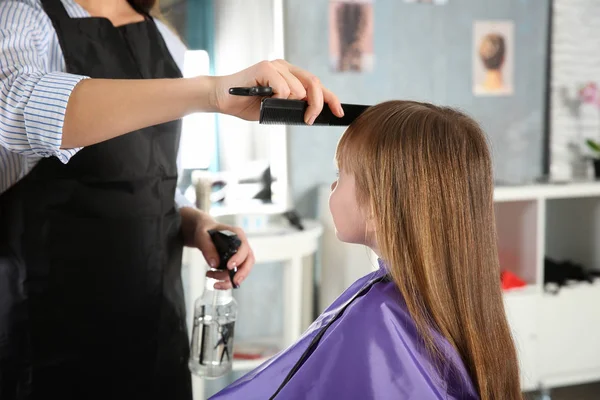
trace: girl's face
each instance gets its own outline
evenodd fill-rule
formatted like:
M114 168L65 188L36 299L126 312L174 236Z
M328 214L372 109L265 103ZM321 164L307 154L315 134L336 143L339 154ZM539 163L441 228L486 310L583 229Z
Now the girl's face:
M336 235L339 240L349 243L362 244L371 246L373 244L368 242L367 237L373 235L367 235L369 227L368 227L366 215L364 211L365 207L359 206L356 194L355 179L353 175L342 170L338 173L338 178L331 186L332 191L329 200L329 206L333 219L336 231Z

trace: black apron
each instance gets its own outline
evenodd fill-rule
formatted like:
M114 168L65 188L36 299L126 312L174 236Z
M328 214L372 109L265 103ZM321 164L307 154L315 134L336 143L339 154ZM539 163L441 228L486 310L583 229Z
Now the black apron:
M191 380L187 365L189 347L185 319L185 307L180 275L182 247L179 215L174 203L177 175L176 157L179 143L180 120L137 131L81 150L65 165L55 158L42 159L28 175L0 197L0 399L162 399L191 400ZM68 72L97 78L126 79L176 78L181 76L153 20L147 15L144 22L115 27L106 18L70 18L59 0L42 0L43 5L57 32Z

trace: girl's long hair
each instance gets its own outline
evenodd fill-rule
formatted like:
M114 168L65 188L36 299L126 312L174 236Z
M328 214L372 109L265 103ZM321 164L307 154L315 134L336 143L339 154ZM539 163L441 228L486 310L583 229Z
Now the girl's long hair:
M391 101L369 108L347 130L339 142L336 157L339 168L353 174L356 182L358 202L369 209L376 228L376 240L382 258L387 262L391 277L398 287L416 324L425 346L435 360L443 362L442 350L436 346L430 329L436 330L444 336L460 355L482 400L503 399L521 399L518 362L515 348L505 313L501 288L493 200L493 183L491 159L485 135L475 121L457 111L428 104L406 101Z

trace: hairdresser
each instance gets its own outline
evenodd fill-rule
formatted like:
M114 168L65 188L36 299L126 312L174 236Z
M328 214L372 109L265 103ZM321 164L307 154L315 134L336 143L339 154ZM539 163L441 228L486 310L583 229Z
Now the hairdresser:
M283 61L263 62L231 76L183 79L172 54L175 47L183 47L160 21L151 16L158 5L153 0L1 0L0 6L0 399L192 399L188 367L188 342L180 270L183 245L199 248L210 265L216 263L218 256L206 230L231 229L241 236L242 245L227 267L237 267L236 283L241 283L251 270L255 258L241 229L220 225L208 215L176 199L177 160L181 117L194 112L218 112L249 120L258 119L260 99L229 96L228 89L236 86L271 85L279 98L308 98L307 122L311 123L326 102L341 117L341 104L313 75ZM217 288L228 288L231 282L221 282Z

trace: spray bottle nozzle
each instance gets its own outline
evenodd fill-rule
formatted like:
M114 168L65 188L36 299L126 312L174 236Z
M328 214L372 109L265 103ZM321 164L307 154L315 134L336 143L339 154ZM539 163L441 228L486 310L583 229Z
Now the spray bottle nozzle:
M238 250L241 245L241 241L237 235L230 231L225 231L209 230L208 232L212 240L219 255L220 261L217 269L222 270L228 270L233 289L239 287L235 284L233 279L238 268L235 268L230 270L227 268L227 264L230 259Z

